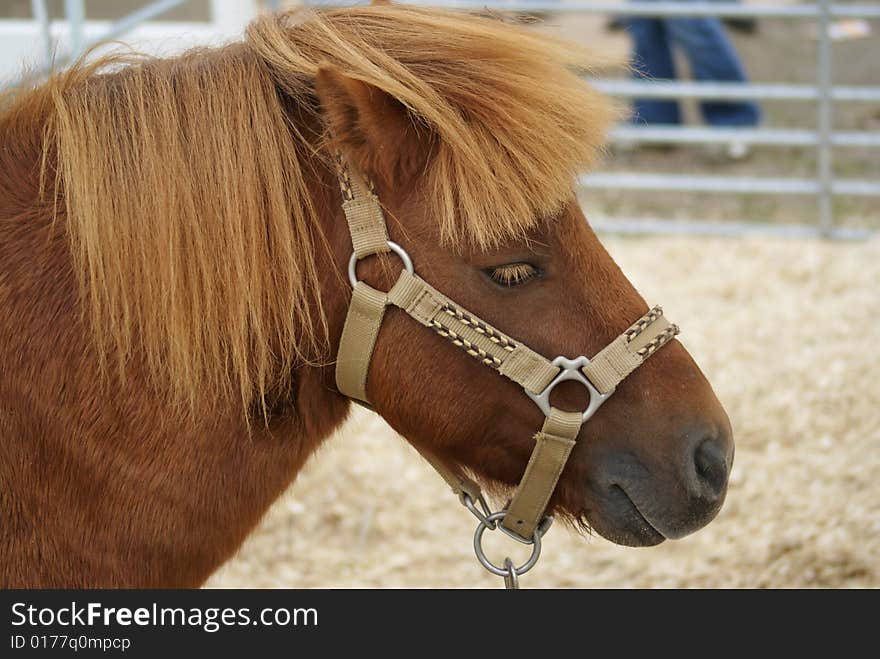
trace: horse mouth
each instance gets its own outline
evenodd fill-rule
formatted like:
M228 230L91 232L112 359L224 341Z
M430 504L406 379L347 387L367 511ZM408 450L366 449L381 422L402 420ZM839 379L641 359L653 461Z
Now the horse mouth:
M655 527L640 509L623 487L614 483L609 488L601 514L591 521L592 527L601 535L607 539L618 544L629 546L653 546L661 543L668 538Z

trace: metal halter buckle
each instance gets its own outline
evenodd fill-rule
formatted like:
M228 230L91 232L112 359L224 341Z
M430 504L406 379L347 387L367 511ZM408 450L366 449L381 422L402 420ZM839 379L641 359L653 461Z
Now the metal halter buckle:
M582 414L582 423L587 421L614 391L613 389L605 394L600 393L581 370L585 366L591 362L586 356L580 356L572 360L562 356L558 356L552 361L552 365L561 368L560 372L547 386L540 394L534 394L525 389L525 392L536 404L546 416L550 415L551 406L549 399L551 391L561 382L569 380L574 380L585 386L589 394L589 402Z
M399 256L403 263L405 270L410 274L414 274L414 269L412 261L407 252L399 245L391 240L385 241L391 252ZM356 267L359 260L357 254L353 252L349 260L348 267L348 276L351 286L354 288L358 281L356 271Z

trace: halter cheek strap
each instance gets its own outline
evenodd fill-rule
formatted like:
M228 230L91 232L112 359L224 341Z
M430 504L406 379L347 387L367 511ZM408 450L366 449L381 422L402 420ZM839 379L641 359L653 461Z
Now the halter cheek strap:
M336 366L336 383L341 393L369 406L366 389L369 364L387 305L393 305L497 372L520 385L546 416L541 430L535 435L535 446L517 491L505 511L491 514L478 485L465 475L451 470L431 456L422 453L470 510L480 519L475 545L478 558L490 571L514 580L532 565L501 569L488 562L478 544L484 528L496 529L497 521L513 538L535 545L534 561L540 549L540 538L549 525L545 510L583 423L587 421L623 379L680 331L664 318L660 307L654 307L590 360L583 356L572 359L561 357L550 360L461 307L418 276L406 251L389 240L381 206L371 187L339 160L339 175L344 211L354 246L348 270L353 292L340 342ZM405 267L389 292L379 291L356 279L356 264L362 257L391 251L400 257ZM554 387L565 380L578 380L588 391L591 399L585 411L564 412L551 406L548 399Z

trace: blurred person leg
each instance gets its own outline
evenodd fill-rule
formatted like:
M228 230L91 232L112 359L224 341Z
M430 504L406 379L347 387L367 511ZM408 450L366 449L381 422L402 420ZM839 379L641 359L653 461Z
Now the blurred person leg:
M694 79L698 81L729 82L749 82L733 44L727 36L720 21L712 17L684 17L666 19L666 28L670 41L683 50L690 64ZM760 110L756 103L749 101L705 101L700 103L701 112L708 125L722 127L754 126L760 121Z
M633 43L634 50L632 63L634 77L638 79L659 80L675 80L676 73L666 21L660 18L632 17L626 21ZM636 98L634 102L632 122L636 123L659 124L680 124L682 119L678 101L665 99L642 99Z

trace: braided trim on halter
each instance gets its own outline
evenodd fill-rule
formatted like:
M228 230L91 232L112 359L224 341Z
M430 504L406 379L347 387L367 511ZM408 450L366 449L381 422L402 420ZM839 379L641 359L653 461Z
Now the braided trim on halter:
M542 356L522 344L515 341L473 314L459 306L419 277L404 270L387 295L388 303L400 308L415 319L469 354L535 394L543 390L559 373L559 369Z
M460 335L456 331L437 319L433 319L428 322L428 326L441 336L451 341L453 345L461 348L469 355L475 358L485 365L489 366L497 370L503 365L503 361ZM517 344L494 328L483 322L460 310L450 303L441 306L441 311L455 319L464 325L472 328L505 351L512 352L516 349Z
M645 359L650 356L669 341L680 333L680 329L677 325L673 324L652 340L644 347L637 351L638 355Z
M485 335L494 343L511 352L516 348L516 344L512 340L498 332L497 330L479 320L473 318L467 314L457 309L452 304L448 304L443 307L443 311L453 316L463 323L471 326L477 331Z
M651 309L624 332L628 342L630 342L643 332L647 327L661 316L664 314L661 306L657 305Z
M485 351L459 335L453 330L447 327L434 319L429 322L429 327L442 337L447 338L454 345L463 349L469 355L477 359L482 363L497 370L501 367L502 363L500 359L489 354Z
M337 174L337 178L344 201L353 201L356 196L356 191L359 186L368 191L378 202L378 198L375 195L374 182L368 178L359 179L356 183L351 171L347 166L342 155L338 152L334 154L334 162Z

